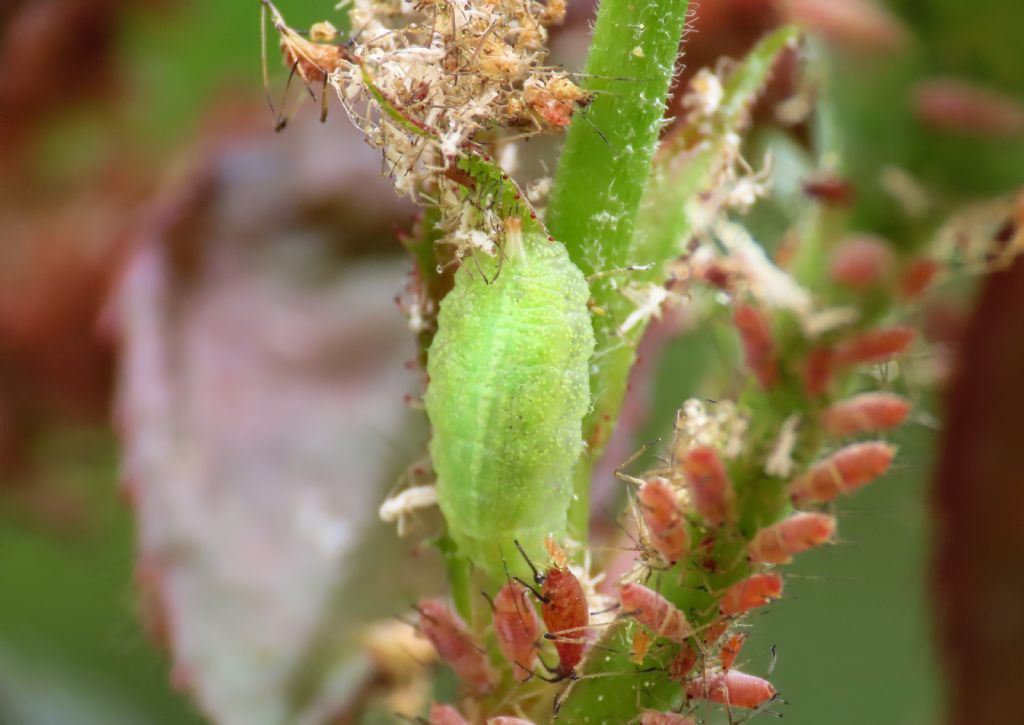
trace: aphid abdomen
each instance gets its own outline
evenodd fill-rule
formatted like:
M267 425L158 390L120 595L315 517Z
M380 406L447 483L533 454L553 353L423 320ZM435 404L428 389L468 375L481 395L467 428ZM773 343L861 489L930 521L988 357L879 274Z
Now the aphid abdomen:
M470 260L457 272L455 286L441 303L436 334L429 352L429 385L424 402L434 431L430 448L438 480L438 500L451 534L465 554L497 578L503 572L502 555L513 550L517 538L531 556L542 558L544 537L563 538L572 490L572 471L582 449L581 421L589 406L588 360L595 344L587 305L590 291L581 272L571 263L563 246L534 233L509 235L500 269L488 260L481 266L491 279L486 279Z

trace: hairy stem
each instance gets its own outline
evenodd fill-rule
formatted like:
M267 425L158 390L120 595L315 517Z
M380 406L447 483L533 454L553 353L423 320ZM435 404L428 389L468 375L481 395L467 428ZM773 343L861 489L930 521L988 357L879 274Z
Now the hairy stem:
M597 94L591 106L574 117L557 171L547 221L552 234L565 244L573 261L587 276L628 266L640 202L663 123L663 114L687 14L688 0L603 0L599 8L591 47L585 70L587 89ZM584 436L590 449L582 458L569 520L573 537L585 542L589 509L589 470L607 441L625 391L626 375L634 359L635 347L616 335L621 319L597 315L593 321L597 344L591 375L592 410L584 422ZM603 308L619 296L615 275L592 281L592 296L596 307Z

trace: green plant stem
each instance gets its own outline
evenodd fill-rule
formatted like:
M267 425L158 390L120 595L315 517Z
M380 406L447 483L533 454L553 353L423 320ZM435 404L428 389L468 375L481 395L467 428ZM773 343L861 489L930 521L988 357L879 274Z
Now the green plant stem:
M560 161L546 220L552 234L567 246L571 259L587 276L628 266L637 213L663 123L663 115L687 13L688 0L603 0L600 5L585 71L587 89L596 94L590 108L574 116ZM622 319L611 315L594 317L596 347L591 378L592 410L584 422L584 437L590 450L582 456L569 518L570 532L575 539L586 542L589 508L590 469L608 439L624 393L628 371L635 357L635 346L618 338L617 331ZM603 308L619 296L615 275L592 281L593 304Z

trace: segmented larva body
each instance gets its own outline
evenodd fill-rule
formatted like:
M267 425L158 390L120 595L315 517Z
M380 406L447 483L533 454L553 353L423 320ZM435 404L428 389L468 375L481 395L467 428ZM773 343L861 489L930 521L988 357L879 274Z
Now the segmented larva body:
M429 351L429 384L424 401L433 431L430 450L437 476L438 500L452 536L462 552L496 578L503 575L502 553L514 551L513 542L517 538L534 558L541 558L545 536L563 537L572 490L572 470L582 450L582 419L590 403L588 362L595 343L588 308L589 288L581 272L572 264L563 246L534 232L516 231L508 233L500 266L486 258L480 263L493 279L485 279L473 263L465 263L456 274L454 287L439 305L438 330Z
M645 710L641 713L640 720L640 725L695 725L695 720L677 713L665 712L660 712L652 710Z
M493 622L499 647L504 657L512 664L515 677L521 681L529 678L537 655L536 648L537 642L541 635L540 623L532 602L527 598L527 589L518 582L510 580L499 592L494 601Z
M434 646L443 662L448 665L469 691L476 695L485 695L492 690L497 680L496 676L485 653L474 640L463 620L444 602L434 599L424 599L419 604L419 627L421 631Z
M791 482L789 488L792 499L798 505L810 502L829 502L842 493L849 493L871 482L883 474L888 468L896 453L896 447L880 442L866 442L846 446L812 467L807 473Z
M748 552L751 561L755 563L782 564L790 562L793 555L830 541L834 534L836 527L835 517L823 513L799 512L773 525L760 530L749 545Z
M693 630L682 611L655 591L642 585L634 583L627 583L620 588L620 599L624 614L632 616L658 636L681 643L692 634Z
M670 566L685 557L689 550L689 538L686 523L671 485L665 478L658 477L647 480L637 491L637 501L640 507L642 517L647 527L651 545Z
M821 422L826 432L833 436L847 436L886 430L899 426L905 421L910 409L910 403L899 395L883 392L869 392L856 395L832 405L825 411Z
M724 672L709 673L690 682L687 688L687 697L705 699L731 707L756 708L771 700L776 694L776 690L767 680L735 670Z
M731 617L740 615L750 610L767 604L771 601L782 596L783 580L779 575L772 573L760 573L751 576L729 587L725 592L719 604L720 611L723 616Z
M429 725L469 725L469 723L455 708L450 705L437 703L432 703L431 706L428 719Z

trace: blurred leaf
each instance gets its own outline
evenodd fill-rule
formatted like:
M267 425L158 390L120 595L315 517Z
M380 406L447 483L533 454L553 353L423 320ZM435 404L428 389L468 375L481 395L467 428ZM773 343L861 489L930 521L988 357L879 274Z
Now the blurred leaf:
M383 547L376 515L383 490L405 464L422 455L423 433L413 428L400 401L418 382L401 364L414 356L413 342L390 298L401 285L402 267L391 261L352 261L367 240L381 244L381 226L403 209L377 174L376 158L354 135L332 127L329 133L308 127L283 136L223 145L151 209L117 301L123 352L118 408L128 494L135 504L139 523L139 572L154 629L166 637L175 661L175 681L190 690L206 714L221 723L322 722L343 710L371 672L371 664L356 645L365 621L397 615L439 576L432 566L410 560L397 542Z

